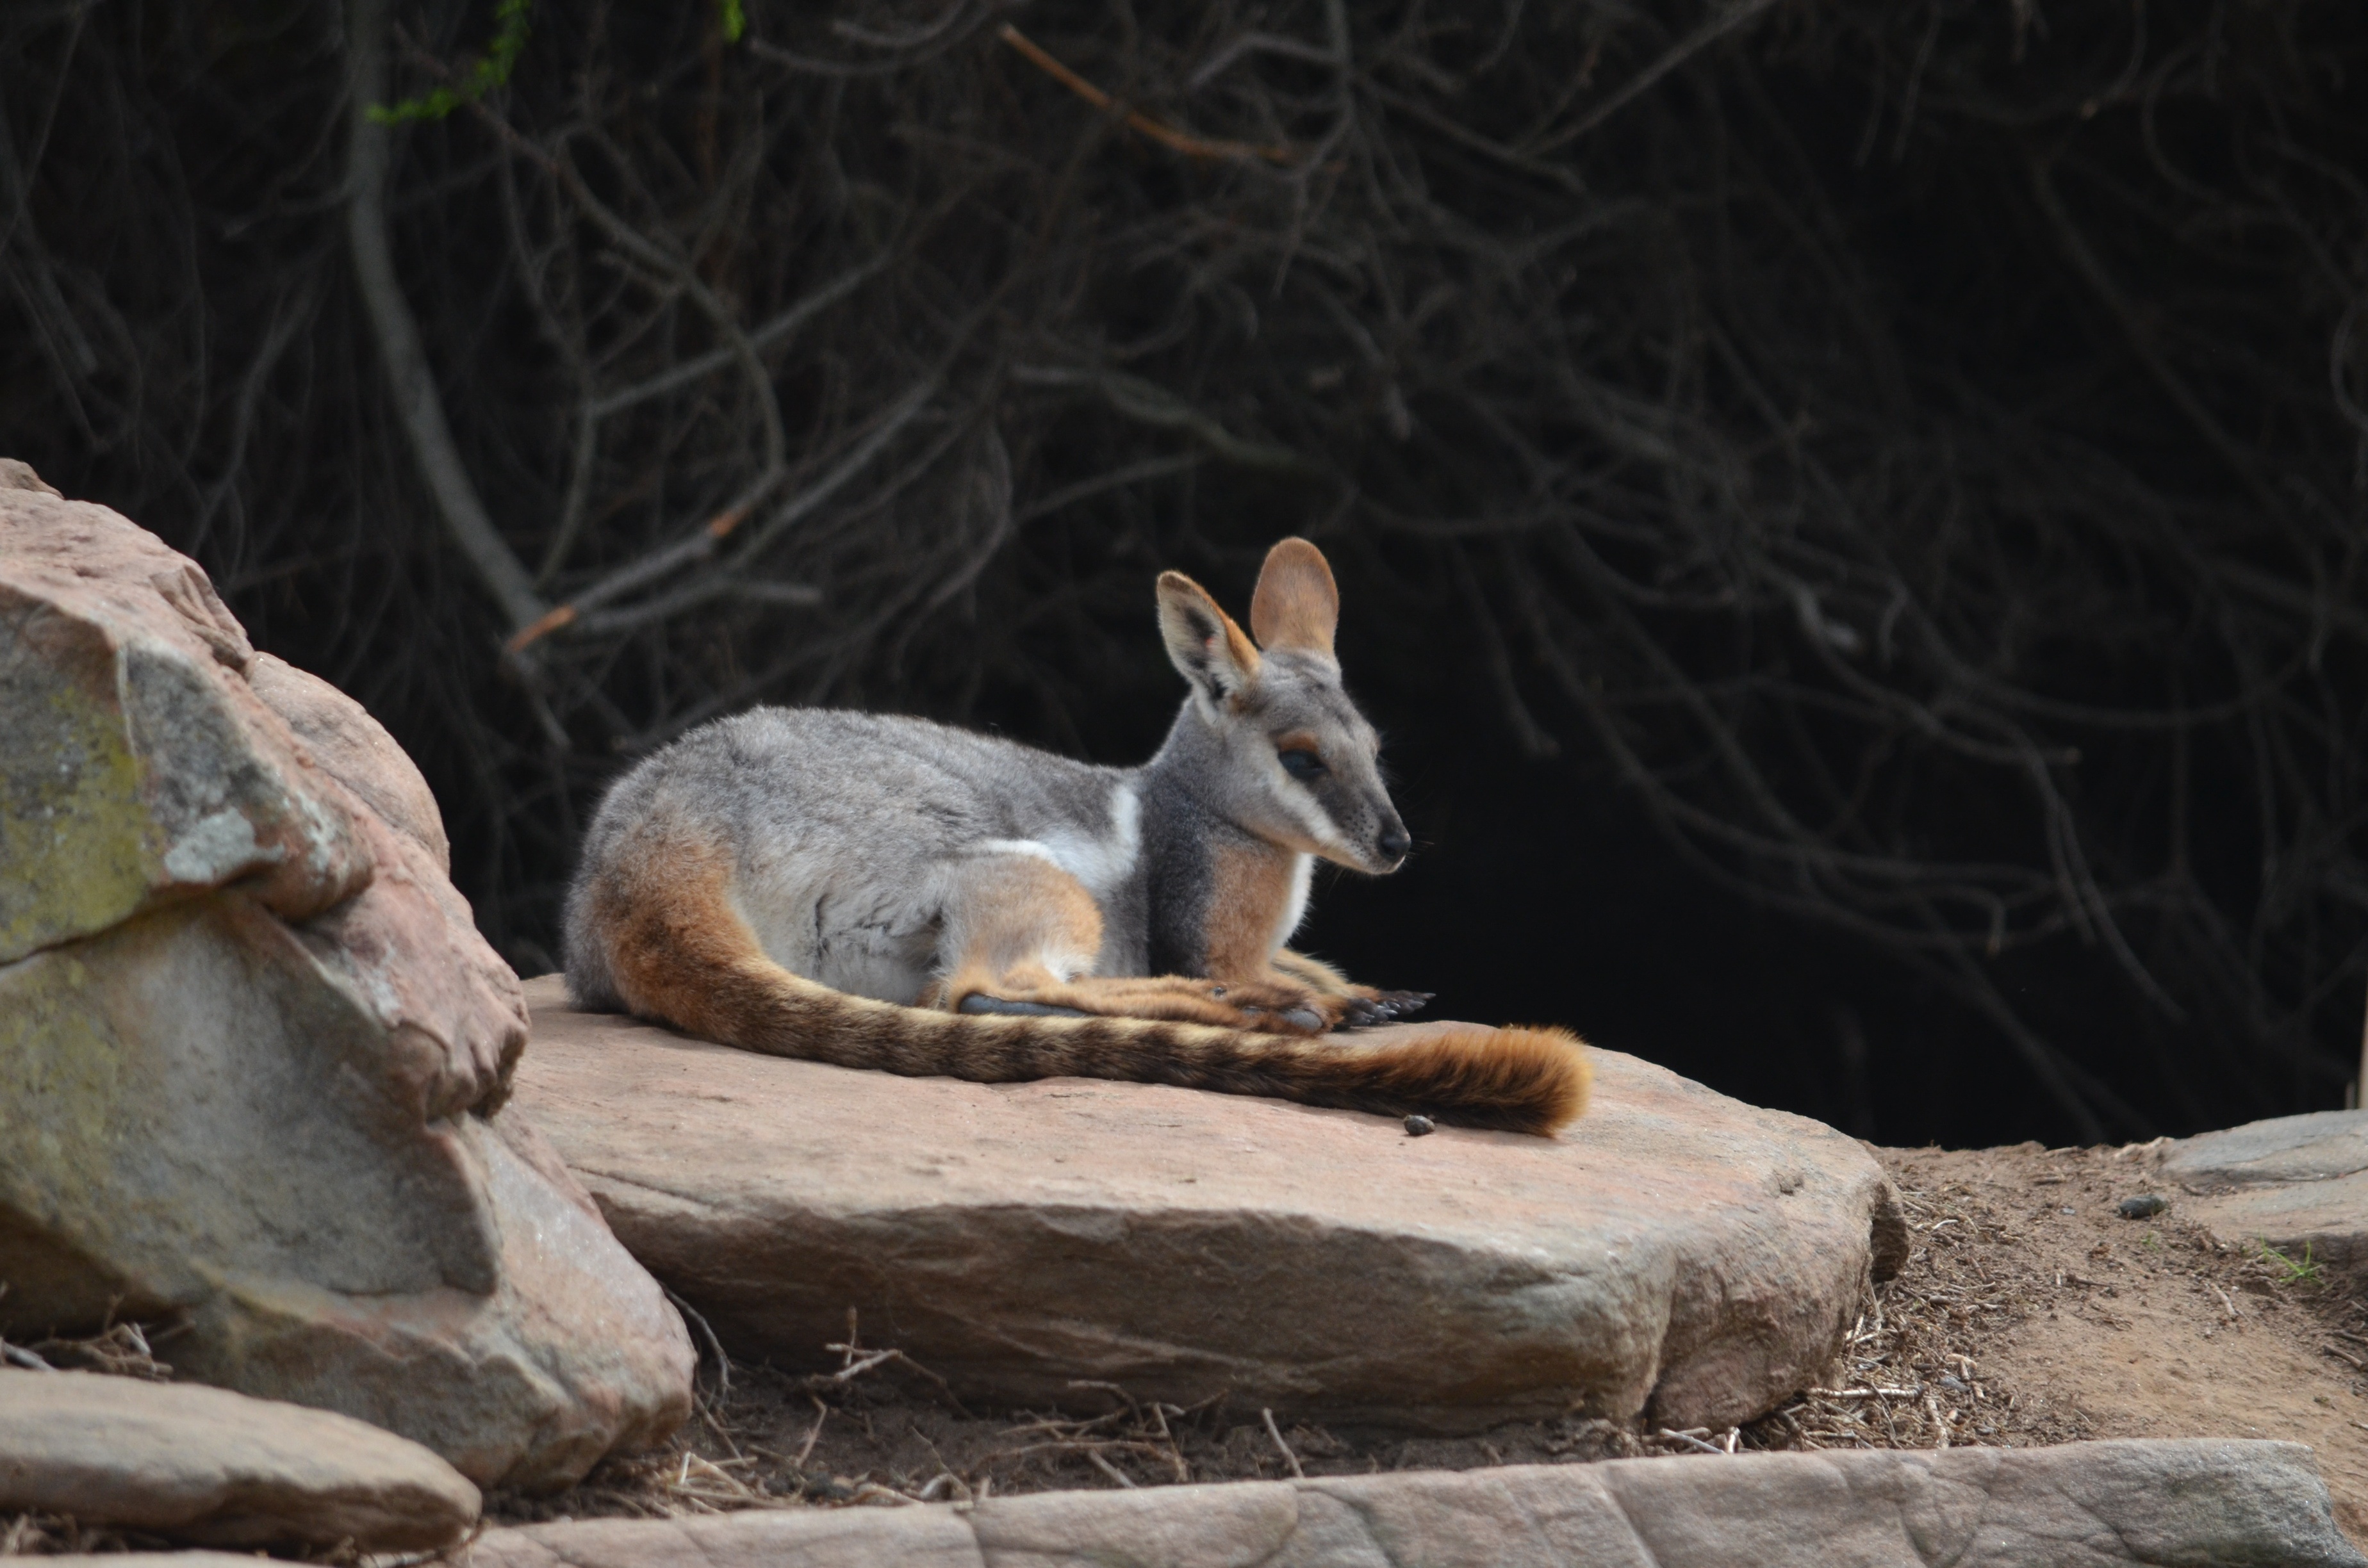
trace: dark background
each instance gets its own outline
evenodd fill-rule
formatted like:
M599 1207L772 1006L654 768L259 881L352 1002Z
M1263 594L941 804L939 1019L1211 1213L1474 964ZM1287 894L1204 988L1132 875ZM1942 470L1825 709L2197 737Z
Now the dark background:
M1147 756L1182 694L1155 636L1150 578L1180 566L1237 610L1273 538L1316 538L1341 576L1348 678L1384 733L1417 858L1386 882L1326 874L1303 945L1462 1017L1560 1021L1736 1094L1893 1142L2126 1140L2343 1103L2358 1068L2367 944L2368 622L2368 12L2325 3L1566 5L537 5L48 2L0 12L0 445L71 495L111 504L203 562L258 642L361 697L422 764L450 819L458 883L521 971L548 969L574 837L608 777L691 723L758 699L928 712L1113 763ZM453 445L442 491L387 380L394 318L416 332ZM1091 105L1002 28L1119 101ZM505 653L552 605L577 617ZM352 87L374 40L389 74Z

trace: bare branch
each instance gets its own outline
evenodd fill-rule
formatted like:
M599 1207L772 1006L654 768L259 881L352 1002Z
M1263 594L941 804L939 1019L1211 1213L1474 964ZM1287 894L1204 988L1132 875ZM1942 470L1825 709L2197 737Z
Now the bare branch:
M370 108L391 102L385 51L387 0L348 0L347 23L349 48L347 198L347 234L355 272L395 403L419 470L449 532L513 628L531 625L548 610L529 575L487 515L452 438L420 336L394 269L384 216L393 130L371 118Z

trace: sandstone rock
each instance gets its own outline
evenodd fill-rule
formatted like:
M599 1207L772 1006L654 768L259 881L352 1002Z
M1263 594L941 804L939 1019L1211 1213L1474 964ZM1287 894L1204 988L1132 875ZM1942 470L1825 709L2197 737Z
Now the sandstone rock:
M2330 1111L2263 1120L2174 1142L2160 1155L2160 1178L2192 1195L2178 1201L2175 1211L2207 1227L2218 1239L2237 1245L2263 1243L2299 1263L2305 1257L2358 1283L2368 1284L2368 1111Z
M562 1483L613 1446L661 1435L687 1415L692 1352L678 1319L529 1125L499 1108L527 1029L517 979L484 943L445 871L449 852L432 796L390 737L332 687L254 651L198 567L113 513L15 483L0 488L0 1333L76 1332L108 1314L185 1319L172 1359L199 1380L359 1415L427 1443L481 1483Z
M471 1568L843 1568L889 1562L942 1568L1233 1568L1413 1562L1474 1568L1826 1568L1948 1562L1958 1568L2053 1568L2056 1565L2253 1563L2298 1568L2359 1568L2363 1560L2338 1532L2308 1449L2290 1443L2192 1440L2098 1442L2033 1449L1957 1449L1941 1452L1854 1451L1625 1460L1597 1464L1030 1495L974 1505L754 1513L696 1519L563 1523L488 1531L472 1547Z
M2253 1186L2337 1179L2368 1170L2368 1109L2313 1113L2258 1121L2178 1141L2162 1152L2161 1167L2166 1177L2193 1191L2221 1191Z
M1856 1142L1805 1119L1750 1108L1634 1058L1598 1051L1594 1109L1557 1140L1449 1129L1415 1140L1392 1119L1169 1087L1076 1080L989 1085L861 1072L723 1049L616 1017L571 1013L553 978L529 983L536 1044L518 1073L518 1092L628 1247L745 1353L812 1363L857 1307L866 1342L899 1346L967 1395L1012 1403L1077 1403L1072 1379L1099 1380L1184 1404L1215 1394L1304 1416L1451 1431L1570 1412L1719 1426L1760 1414L1819 1375L1852 1319L1890 1191L1877 1165Z
M456 1542L478 1518L479 1491L450 1465L416 1443L345 1416L194 1385L154 1383L75 1372L0 1371L0 1509L73 1515L82 1524L111 1526L217 1545L325 1548L349 1541L365 1551L432 1550Z
M255 653L198 566L104 508L70 503L35 490L0 489L0 725L10 740L0 779L0 963L107 928L141 911L238 881L262 906L289 920L307 919L353 896L370 880L370 861L335 781L297 757L286 727L242 678Z
M335 687L268 653L257 653L246 672L251 688L284 721L315 762L370 808L384 823L408 837L426 851L438 874L450 877L450 846L433 793L409 756L374 718Z
M54 496L61 494L41 480L29 465L14 459L0 459L0 488L30 491Z

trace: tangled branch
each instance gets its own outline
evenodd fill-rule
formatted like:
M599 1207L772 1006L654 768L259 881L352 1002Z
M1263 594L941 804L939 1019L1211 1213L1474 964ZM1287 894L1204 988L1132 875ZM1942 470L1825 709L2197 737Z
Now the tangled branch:
M12 428L42 470L111 497L209 561L240 606L397 721L457 807L486 923L534 962L583 808L616 759L749 700L859 702L1004 719L1053 744L1133 744L1087 716L1165 684L1131 614L1150 562L1238 561L1283 530L1319 538L1370 614L1421 618L1371 679L1448 678L1520 751L1622 781L1692 866L1744 896L1850 933L1988 1025L2068 1127L2088 1139L2326 1102L2349 1073L2368 922L2361 740L2368 504L2368 131L2356 103L2368 29L2336 8L2186 0L2046 19L2019 0L1803 7L1745 0L1673 10L1295 6L1032 7L1023 34L986 0L750 9L740 39L709 8L544 5L508 78L447 119L389 129L342 90L384 26L399 90L463 79L484 19L454 0L355 1L349 37L290 22L268 47L133 40L114 16L68 3L6 20L0 176ZM2019 955L2069 950L2166 1063L2167 1096L2108 1082L2076 1022L2018 990ZM126 129L154 120L211 138L206 163L159 163ZM156 233L136 286L106 275L120 233ZM350 210L359 301L336 281L336 203ZM388 303L417 312L415 357Z

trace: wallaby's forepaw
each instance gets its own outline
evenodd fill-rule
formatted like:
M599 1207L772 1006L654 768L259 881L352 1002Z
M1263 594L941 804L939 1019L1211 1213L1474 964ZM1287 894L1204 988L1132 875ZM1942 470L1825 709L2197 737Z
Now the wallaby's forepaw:
M1349 1028L1371 1027L1398 1021L1421 1010L1435 994L1414 991L1383 991L1360 986L1357 994L1347 999L1343 1007L1342 1025Z

